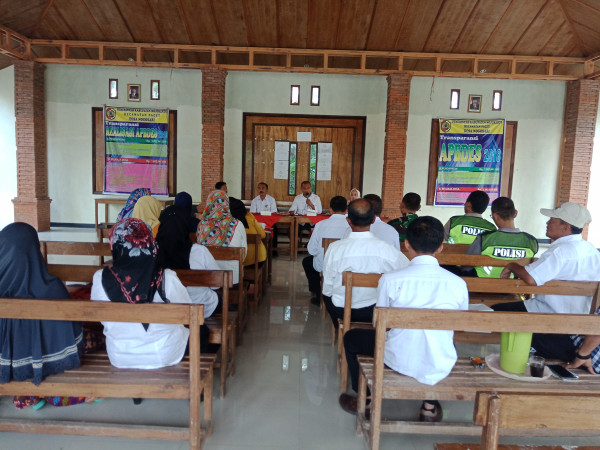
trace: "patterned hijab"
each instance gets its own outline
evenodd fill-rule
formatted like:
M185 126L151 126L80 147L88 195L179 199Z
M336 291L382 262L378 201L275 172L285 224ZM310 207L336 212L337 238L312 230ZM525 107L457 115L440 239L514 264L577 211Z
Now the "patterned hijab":
M145 222L153 229L159 224L159 217L162 207L160 202L155 198L151 196L144 196L137 201L133 209L132 217L143 220Z
M204 245L228 246L232 238L238 222L231 214L229 207L229 202L226 192L219 190L215 190L209 194L205 208L200 219L197 232L197 243Z
M127 200L124 208L122 209L117 217L117 221L127 218L131 217L134 207L137 201L141 198L145 196L150 196L151 192L149 188L138 188L131 192Z
M187 209L182 206L173 205L166 208L160 215L160 226L156 237L156 241L158 245L158 260L161 266L174 270L179 269L190 269L189 259L192 246L193 245L189 238L189 214Z
M150 228L145 222L139 219L129 218L116 223L110 231L110 242L113 258L112 264L104 268L102 275L102 285L110 301L125 303L151 303L157 291L164 302L169 303L164 290L164 272L162 267L158 264L157 247ZM149 324L143 324L146 331Z

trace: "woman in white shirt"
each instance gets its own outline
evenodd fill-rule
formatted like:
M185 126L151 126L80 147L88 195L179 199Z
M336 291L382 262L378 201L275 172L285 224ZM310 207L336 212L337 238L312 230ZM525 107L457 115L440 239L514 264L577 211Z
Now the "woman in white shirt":
M174 272L159 265L157 259L157 248L150 227L140 219L128 218L117 223L111 230L110 241L114 263L95 273L90 298L95 301L109 301L127 303L190 303L191 299ZM185 353L190 331L182 325L111 322L103 322L107 351L111 364L120 368L151 369L174 365L180 362ZM200 341L207 342L208 337L204 331Z
M229 207L229 200L227 194L220 190L215 190L208 195L205 208L200 218L197 235L197 243L203 245L211 245L227 247L244 247L244 258L247 248L246 233L243 224L232 216ZM233 274L233 284L239 284L239 269L237 261L216 261L222 270L232 270Z
M188 210L184 207L174 205L166 208L160 215L160 225L156 239L158 246L158 261L163 267L175 270L180 269L207 270L217 270L221 269L207 248L201 245L191 242L189 238L189 217ZM193 303L205 304L205 318L209 317L214 313L219 311L222 304L216 292L208 287L186 287Z

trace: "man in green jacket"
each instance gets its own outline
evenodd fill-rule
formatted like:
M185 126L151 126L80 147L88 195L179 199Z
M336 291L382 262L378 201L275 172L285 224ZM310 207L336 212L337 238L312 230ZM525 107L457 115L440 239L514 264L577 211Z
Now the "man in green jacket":
M452 244L470 244L475 240L476 236L487 231L492 231L496 230L495 225L482 217L489 203L489 197L484 191L476 190L469 195L464 205L465 215L451 217L444 226L445 238L445 242Z

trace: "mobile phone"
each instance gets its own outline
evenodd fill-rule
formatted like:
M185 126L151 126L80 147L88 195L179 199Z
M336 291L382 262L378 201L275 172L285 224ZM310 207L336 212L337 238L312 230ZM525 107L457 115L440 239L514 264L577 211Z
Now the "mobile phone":
M553 364L546 365L555 377L560 379L564 381L570 381L577 380L579 377L575 374L561 366Z

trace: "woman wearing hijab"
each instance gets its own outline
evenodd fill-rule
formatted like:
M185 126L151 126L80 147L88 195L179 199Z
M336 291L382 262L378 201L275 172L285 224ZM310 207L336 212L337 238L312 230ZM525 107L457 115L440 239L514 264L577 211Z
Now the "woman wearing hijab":
M200 221L196 216L196 212L193 206L193 201L191 195L186 192L182 191L175 196L174 205L182 207L186 209L189 219L189 233L194 235L194 242L195 240L195 235L197 231L198 225Z
M247 235L258 234L264 239L266 234L263 228L252 214L247 211L245 206L242 201L233 197L229 197L230 205L230 209L233 217L239 220L243 223ZM253 265L254 263L256 249L254 244L249 244L247 250L244 266ZM266 260L266 249L263 243L261 242L258 249L258 259L260 263Z
M356 199L361 198L361 194L360 191L356 188L352 188L350 192L349 200L348 203Z
M123 209L120 212L117 217L117 221L127 218L131 217L135 205L137 201L141 198L145 196L150 196L151 192L149 188L138 188L133 191L130 194Z
M200 218L197 234L197 243L203 245L211 245L229 247L243 247L246 253L247 249L246 233L243 224L232 216L229 206L229 200L227 195L224 191L216 190L209 194L204 210ZM226 270L232 270L233 274L233 284L239 284L239 269L237 261L217 261L221 269Z
M81 323L66 321L0 319L0 383L6 383L12 380L19 381L32 380L35 385L39 385L45 377L79 367L84 344ZM66 299L70 298L66 288L59 279L49 274L40 250L40 245L36 230L28 224L18 222L6 226L0 233L0 293L2 297L15 298Z
M124 303L191 303L191 298L173 270L164 269L158 264L157 249L150 227L140 219L130 218L119 222L111 229L110 242L113 257L112 264L94 273L91 295L93 301L108 301ZM121 368L151 369L174 365L180 362L185 352L190 331L184 326L174 324L103 322L107 352L112 365Z
M209 251L206 247L190 241L189 236L189 214L185 207L174 205L166 208L160 215L160 225L156 239L158 246L158 260L160 265L166 268L174 270L181 269L206 270L220 270L219 266ZM219 297L210 287L186 287L193 303L204 304L205 319L210 317L219 306Z
M162 207L161 203L155 198L151 196L144 196L137 201L133 209L133 212L131 217L143 220L145 222L149 225L153 233L153 237L156 237L160 223L159 221L159 217Z

